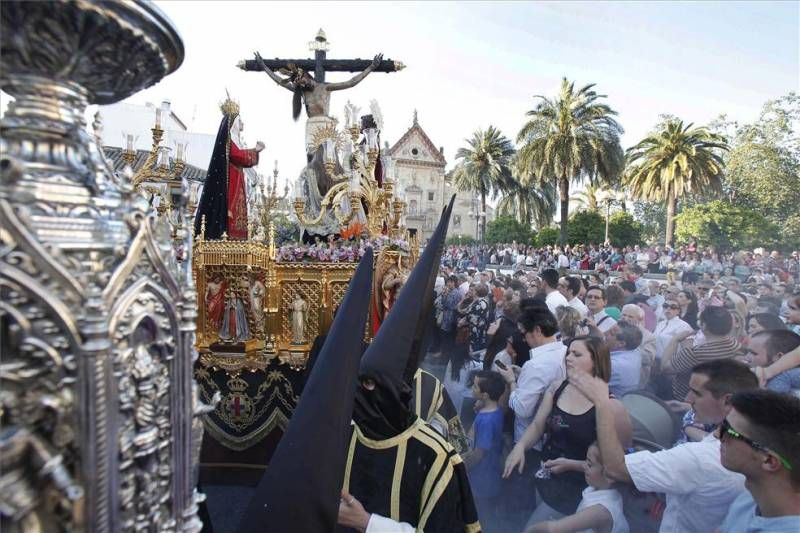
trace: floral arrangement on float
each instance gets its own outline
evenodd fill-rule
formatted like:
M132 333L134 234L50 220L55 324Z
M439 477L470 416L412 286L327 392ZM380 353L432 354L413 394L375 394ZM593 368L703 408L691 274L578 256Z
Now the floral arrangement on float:
M317 236L314 243L308 244L295 243L283 245L277 250L276 259L280 262L312 262L335 263L349 263L356 262L364 255L366 248L371 247L377 252L383 250L398 252L402 255L409 254L411 249L408 241L383 235L373 238L366 238L366 227L356 222L342 229L338 239L330 235L326 241Z

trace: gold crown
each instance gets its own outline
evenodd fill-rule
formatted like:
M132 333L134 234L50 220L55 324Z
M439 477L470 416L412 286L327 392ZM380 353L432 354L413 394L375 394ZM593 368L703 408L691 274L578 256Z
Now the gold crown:
M238 376L235 376L226 383L230 391L236 393L241 393L246 391L248 387L248 384L245 380Z
M222 113L228 116L233 117L238 116L240 111L239 103L235 101L229 97L220 104L220 109Z

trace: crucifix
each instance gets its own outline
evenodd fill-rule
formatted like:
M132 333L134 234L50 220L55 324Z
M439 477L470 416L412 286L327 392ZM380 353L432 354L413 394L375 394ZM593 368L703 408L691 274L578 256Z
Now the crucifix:
M314 41L310 42L310 50L315 52L315 59L280 59L264 60L256 51L254 60L242 60L236 65L244 71L263 71L280 86L294 92L293 107L293 117L297 120L301 110L301 99L304 103L309 120L319 117L329 117L330 92L354 87L372 72L394 72L402 70L404 66L400 61L384 60L382 54L377 54L372 61L359 59L327 59L328 42L324 32L320 29ZM346 82L334 83L325 82L325 72L360 72ZM287 77L284 78L276 74L276 70Z

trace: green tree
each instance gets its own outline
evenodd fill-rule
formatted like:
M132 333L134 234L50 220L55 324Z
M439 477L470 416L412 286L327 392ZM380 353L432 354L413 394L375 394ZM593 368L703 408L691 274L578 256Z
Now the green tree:
M560 231L558 227L548 226L547 227L541 228L536 236L534 242L536 246L541 247L550 245L551 246L559 242L560 235Z
M528 227L533 225L538 228L546 226L552 222L556 208L556 192L552 183L543 183L541 187L535 187L531 185L524 185L519 181L515 179L503 189L501 198L497 205L497 215L507 215L515 217Z
M633 211L634 217L642 226L642 239L648 242L658 242L663 239L666 229L666 207L664 203L657 202L635 201L633 204Z
M513 241L520 243L526 243L531 242L533 235L529 225L524 224L512 216L500 216L488 223L485 241L488 243L509 243Z
M446 245L471 245L476 244L477 241L471 236L460 236L456 235L454 236L450 236L446 241Z
M535 108L527 112L529 119L519 132L517 142L521 144L518 157L520 171L526 182L550 182L557 185L560 197L560 241L566 244L568 235L569 191L571 182L613 182L619 177L624 163L624 154L619 142L623 129L614 118L617 113L601 100L606 96L595 93L592 83L576 90L574 83L564 78L558 95L554 98L536 96L539 101Z
M719 250L726 251L746 249L758 246L773 246L779 238L779 228L753 209L733 205L727 201L717 200L685 209L676 218L676 236L679 242L686 243L695 238L699 244L713 246Z
M666 219L665 244L672 245L675 213L678 200L689 194L721 193L724 163L721 154L729 148L724 137L692 124L685 125L681 120L670 118L662 124L660 131L650 135L628 150L627 157L628 164L625 180L633 196L641 199L666 202Z
M602 243L605 236L605 217L596 211L576 211L570 218L568 230L569 243L575 244L596 243Z
M619 211L612 214L609 218L609 240L613 246L624 246L640 244L642 240L643 226L640 222L636 221L632 215L623 211Z
M460 161L451 173L452 181L459 190L479 192L481 199L481 211L486 214L486 197L491 194L493 198L502 190L509 189L512 185L513 179L511 169L515 154L515 149L511 141L492 125L485 130L478 130L474 132L472 138L466 140L468 146L459 148L456 154L456 159ZM482 217L481 235L486 235L486 217Z
M570 196L570 200L575 204L578 210L586 209L592 211L597 211L599 203L598 200L598 194L603 188L597 185L589 184L582 190L574 193Z
M771 221L784 228L784 240L789 242L793 239L788 218L797 213L800 202L800 141L796 130L800 119L800 96L794 93L765 103L759 117L755 122L741 126L721 116L714 124L718 129L729 132L731 139L731 149L725 156L726 172L725 190L733 205L754 208Z

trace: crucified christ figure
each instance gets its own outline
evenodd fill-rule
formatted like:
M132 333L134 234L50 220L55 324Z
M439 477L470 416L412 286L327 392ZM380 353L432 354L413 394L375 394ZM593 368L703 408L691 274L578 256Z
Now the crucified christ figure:
M352 88L359 83L377 67L383 58L382 54L376 55L370 65L364 70L347 81L338 83L317 82L312 75L296 65L290 63L287 68L280 69L281 74L287 75L286 79L279 76L265 64L260 54L256 51L255 59L271 79L280 86L294 92L293 105L293 118L297 121L301 110L301 102L305 103L308 118L329 117L330 92Z

